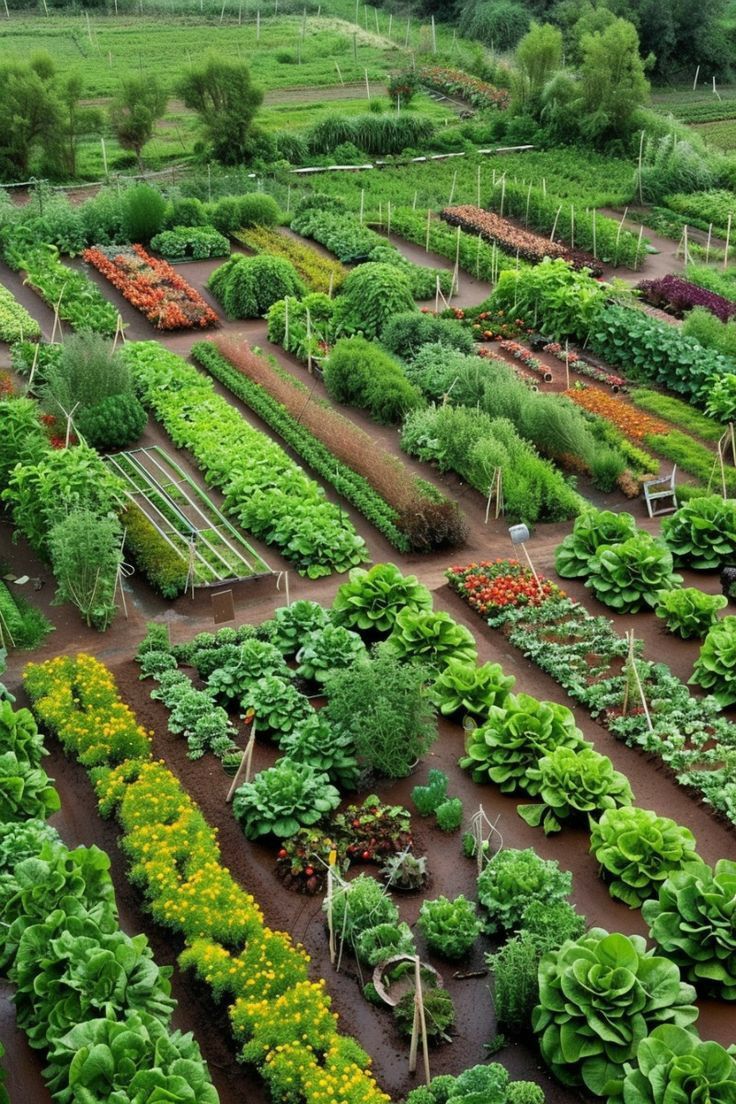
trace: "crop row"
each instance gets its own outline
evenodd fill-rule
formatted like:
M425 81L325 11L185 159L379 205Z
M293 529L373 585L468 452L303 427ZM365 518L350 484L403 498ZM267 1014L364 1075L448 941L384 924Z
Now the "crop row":
M736 303L720 295L678 276L667 275L660 278L642 281L637 285L637 289L645 300L656 307L670 310L679 317L695 307L703 307L725 323L732 315L736 314Z
M40 328L38 324L8 289L0 285L0 341L11 343L40 337Z
M467 233L481 236L484 240L496 243L507 252L516 253L522 258L534 264L546 257L561 258L570 262L577 268L585 267L593 271L596 267L593 258L536 234L515 226L505 218L472 205L466 205L455 207L446 207L439 216L452 226L458 226Z
M31 1047L48 1055L44 1078L53 1100L69 1101L82 1083L90 1100L109 1100L141 1094L179 1100L184 1104L217 1104L218 1098L193 1036L169 1029L175 1002L171 996L170 967L157 967L145 935L130 937L119 926L108 856L94 846L68 850L45 819L60 807L59 798L40 762L46 752L32 714L2 701L0 705L0 741L3 780L0 803L0 928L0 967L14 985L15 1016Z
M57 311L60 319L67 322L76 330L89 330L107 336L114 334L120 318L114 307L104 299L97 287L85 274L61 264L57 248L36 246L19 251L5 252L5 259L14 269L26 271L26 281L41 297L51 309Z
M423 66L416 72L420 82L430 88L450 96L459 96L475 107L481 109L493 107L503 109L508 108L510 97L507 89L499 89L491 84L460 70L433 66Z
M228 401L216 394L212 382L176 355L151 342L127 344L123 353L146 403L162 423L177 447L189 449L209 484L218 487L225 496L225 509L248 531L275 547L303 573L313 578L348 569L366 559L365 545L343 511L326 500L322 489L273 442L249 425Z
M150 256L142 246L135 244L131 247L101 247L84 250L83 259L92 265L121 292L126 299L160 330L191 328L204 328L217 323L217 316L200 295L166 262Z
M590 210L537 187L501 178L497 180L490 193L488 204L490 209L514 217L534 229L546 235L555 234L557 239L566 242L573 249L586 250L590 255L587 259L589 268L596 267L597 260L638 270L646 254L646 241L622 227L621 223ZM585 254L580 254L580 259L585 261Z
M342 264L319 253L309 245L271 228L258 226L248 229L243 229L234 233L233 237L255 253L284 258L292 263L298 274L311 290L326 294L338 291L347 275L347 271Z
M398 235L415 244L426 247L428 241L430 251L445 257L453 262L458 261L460 268L473 277L495 283L499 271L516 266L516 259L503 252L495 242L489 245L479 234L474 242L469 235L453 233L444 223L433 217L428 218L407 206L391 212L391 229Z
M174 775L151 756L150 740L119 696L111 673L91 656L63 657L25 668L25 684L38 716L56 734L67 751L95 774L99 809L105 817L115 812L123 832L122 847L130 862L130 877L141 889L154 919L185 940L180 965L192 968L211 989L215 1000L226 998L232 1031L246 1058L255 1063L276 1094L290 1085L288 1099L306 1104L324 1104L336 1098L352 1104L389 1104L368 1072L369 1059L353 1039L340 1034L322 981L309 981L307 954L285 934L268 929L256 901L242 890L223 865L215 833Z

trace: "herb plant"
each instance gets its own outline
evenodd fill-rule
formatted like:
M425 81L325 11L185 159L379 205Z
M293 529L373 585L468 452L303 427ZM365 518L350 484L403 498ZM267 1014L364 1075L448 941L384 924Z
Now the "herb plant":
M657 895L660 886L669 875L695 859L695 840L690 830L665 817L661 817L652 811L630 806L605 811L599 821L591 826L591 850L601 865L612 896L623 901L632 908L641 907L644 902Z
M382 924L397 925L399 917L398 910L387 891L373 878L366 874L361 874L351 881L339 884L334 888L332 898L332 915L334 931L339 938L344 938L349 945L356 945L361 933ZM327 912L328 905L326 898L323 904L323 911Z
M411 797L420 815L427 816L435 812L439 805L445 801L447 796L448 778L446 774L436 768L432 768L429 772L426 785L415 786L412 790Z

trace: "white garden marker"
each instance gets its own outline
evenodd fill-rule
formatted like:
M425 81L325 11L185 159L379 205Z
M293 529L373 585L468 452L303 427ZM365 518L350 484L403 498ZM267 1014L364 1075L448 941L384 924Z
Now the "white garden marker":
M706 246L706 255L705 260L707 265L709 260L709 256L711 245L712 233L713 225L711 222L709 225L707 241Z
M369 81L367 67L364 71L365 75L365 84L366 88L367 98L370 102L371 97Z
M334 871L337 855L334 849L329 853L329 862L327 874L327 916L329 935L329 951L331 964L335 966L336 952L333 917L333 891Z
M427 224L426 229L425 252L427 253L429 252L430 240L430 228L431 212L429 208L427 210Z

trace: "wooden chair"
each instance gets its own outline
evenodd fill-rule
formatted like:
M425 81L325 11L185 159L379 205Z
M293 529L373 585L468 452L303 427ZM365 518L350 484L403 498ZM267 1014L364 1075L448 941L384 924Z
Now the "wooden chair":
M678 508L675 483L677 468L676 464L669 475L650 480L643 483L643 491L649 517L675 512Z

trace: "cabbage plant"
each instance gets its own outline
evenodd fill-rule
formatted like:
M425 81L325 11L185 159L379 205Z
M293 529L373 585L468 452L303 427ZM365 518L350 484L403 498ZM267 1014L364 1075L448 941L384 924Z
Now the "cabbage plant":
M254 682L240 700L241 709L245 711L251 710L255 713L259 733L271 733L280 745L281 738L292 732L295 726L308 718L313 711L306 696L298 691L290 681L275 675L267 675Z
M349 581L339 587L332 606L331 617L335 623L354 630L367 631L384 634L392 631L398 613L403 609L407 608L416 612L423 610L428 611L432 609L432 598L428 589L413 575L404 576L393 563L374 564L369 570L355 568L350 572Z
M492 707L506 705L510 693L515 683L515 677L505 675L500 664L488 662L480 666L455 659L450 661L434 682L429 696L441 714L448 716L460 713L486 716Z
M329 781L328 776L307 763L299 763L284 757L272 767L257 773L253 779L239 787L233 798L233 813L241 824L249 840L268 834L276 835L280 839L286 839L295 834L300 827L315 824L325 814L335 809L340 801L340 793Z
M280 741L280 747L287 757L296 762L306 763L327 776L334 785L343 790L356 788L360 774L356 756L354 742L349 732L338 729L327 720L322 711L311 710L308 716L297 724L292 731Z
M618 544L634 536L637 532L636 521L632 515L624 512L620 513L605 510L585 509L575 520L572 531L555 550L555 567L558 575L565 578L587 577L589 562L601 546Z
M695 851L696 842L692 832L669 818L659 816L653 811L629 806L605 811L598 822L591 825L591 849L602 868L612 896L635 908L641 907L643 902L657 895L660 886L670 874L697 858Z
M685 1028L698 1017L693 986L682 982L677 965L648 949L644 939L594 928L575 941L568 941L542 958L539 971L540 1000L533 1012L532 1022L543 1056L554 1075L565 1085L583 1085L596 1096L619 1096L622 1091L626 1063L634 1061L639 1045L654 1027L666 1023Z
M694 587L660 591L657 597L657 604L654 611L658 617L664 620L667 630L683 639L697 638L702 639L717 620L717 612L728 604L728 599L723 595L713 595L707 594Z
M713 868L701 861L690 863L670 875L660 888L658 898L645 902L642 911L653 938L662 952L679 965L701 994L715 996L727 1000L736 1000L736 862L721 858Z
M736 616L731 615L723 618L711 627L701 648L699 656L694 666L690 684L698 685L709 692L718 702L722 709L736 702Z
M538 766L529 770L529 778L536 787L541 801L536 804L519 806L517 812L532 827L542 826L546 835L559 831L564 820L581 817L595 819L604 810L633 804L633 797L627 777L614 769L610 759L586 745L579 750L561 746L540 760Z
M736 1047L725 1048L713 1041L703 1042L695 1032L668 1023L654 1029L649 1036L640 1043L637 1053L636 1065L629 1067L623 1085L623 1104L732 1104L736 1099Z
M540 781L530 775L530 769L537 766L541 758L561 746L577 750L587 746L570 709L560 704L540 701L527 694L509 695L504 704L489 709L486 722L471 734L465 755L460 759L460 766L471 771L473 780L479 783L492 782L500 786L502 792L511 793L521 788L534 797L539 791Z
M715 569L731 561L736 551L736 502L731 499L724 500L718 493L692 499L662 521L662 536L673 555L675 563L679 566L706 571Z
M657 604L659 592L682 584L682 577L674 573L672 554L664 544L644 531L640 532L617 545L602 545L588 563L588 575L585 584L603 604L621 613L635 613L645 609L652 609Z
M397 659L423 662L439 673L452 659L472 664L477 663L477 647L472 633L464 626L458 623L446 612L416 611L404 609L397 616L393 630L385 645L386 651Z

